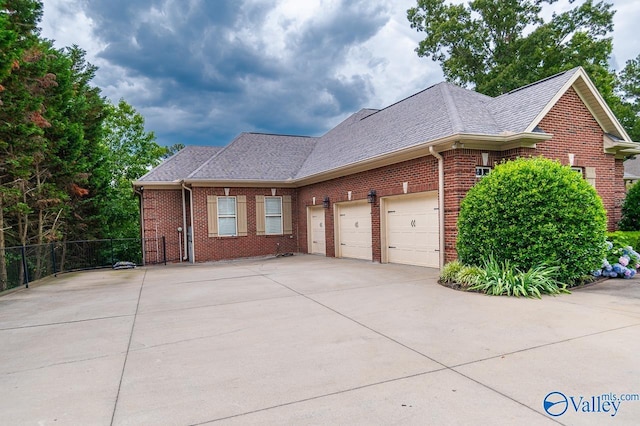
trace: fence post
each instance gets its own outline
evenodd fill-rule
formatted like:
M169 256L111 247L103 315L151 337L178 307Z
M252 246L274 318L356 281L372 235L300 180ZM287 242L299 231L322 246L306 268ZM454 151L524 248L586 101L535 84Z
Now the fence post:
M53 269L53 272L54 276L57 275L57 269L55 251L55 243L53 242L50 243L51 251L51 257Z
M115 262L114 261L114 253L113 242L113 238L110 238L110 242L111 258L111 266L113 266Z
M22 246L21 249L23 268L24 272L25 288L29 288L29 277L27 265L26 256L26 251L25 246Z
M163 255L164 266L165 264L165 267L167 263L166 248L166 237L164 236L162 236Z

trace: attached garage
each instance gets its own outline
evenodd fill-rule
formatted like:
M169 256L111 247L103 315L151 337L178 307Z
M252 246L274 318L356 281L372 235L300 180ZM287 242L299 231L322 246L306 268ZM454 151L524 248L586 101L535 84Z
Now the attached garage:
M439 268L439 217L437 192L430 192L413 195L406 195L382 199L381 214L383 218L383 261L394 263Z
M372 238L371 215L371 206L365 201L363 202L356 202L340 203L335 205L336 213L336 229L337 233L336 244L336 251L337 257L372 260Z
M309 233L308 237L309 245L308 249L309 253L314 254L326 255L325 214L325 210L322 206L308 207L308 225Z

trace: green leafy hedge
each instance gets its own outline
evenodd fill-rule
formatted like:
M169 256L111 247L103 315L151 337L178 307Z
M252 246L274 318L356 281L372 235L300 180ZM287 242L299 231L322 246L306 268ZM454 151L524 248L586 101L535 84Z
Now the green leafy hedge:
M630 246L636 248L636 247L640 248L640 231L616 231L607 233L607 240L612 242L615 247L623 247Z
M462 202L458 222L457 250L461 263L480 266L493 254L497 262L509 261L514 268L525 270L542 265L558 268L554 279L570 285L578 284L581 278L599 268L605 255L606 212L598 194L579 174L558 162L542 158L528 158L501 163L469 191Z
M620 229L624 231L640 231L640 185L636 182L628 191L622 206L622 218L619 224Z

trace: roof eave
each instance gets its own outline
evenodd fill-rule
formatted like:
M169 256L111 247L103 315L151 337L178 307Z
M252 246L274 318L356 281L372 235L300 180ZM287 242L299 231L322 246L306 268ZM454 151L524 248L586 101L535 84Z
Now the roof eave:
M230 187L271 188L275 187L280 188L293 188L297 187L296 181L292 179L282 180L261 180L249 179L231 180L209 179L184 179L184 184L193 187Z
M438 152L443 152L452 149L463 148L496 151L502 151L522 147L535 148L535 143L549 140L553 135L537 132L526 132L522 133L515 133L494 135L490 134L459 133L430 141L419 143L403 149L384 154L361 161L347 164L343 166L311 175L296 179L297 186L303 186L385 166L417 158L431 155L429 151L430 146L438 147Z
M640 143L635 142L619 141L615 140L606 134L603 137L603 148L605 153L614 155L616 159L623 159L632 155L636 155L640 154Z
M170 181L145 181L137 180L132 182L132 186L135 188L145 187L157 189L173 189L180 188L182 181L178 180Z
M168 182L134 181L133 186L146 186L158 189L172 189L179 188L182 183L195 187L228 187L293 188L312 184L405 161L430 155L429 146L437 147L439 152L455 149L469 149L495 151L503 151L518 148L535 148L537 142L549 140L553 135L537 132L525 132L521 133L486 134L474 133L459 133L434 140L420 143L398 150L364 160L351 163L329 170L294 179L280 180L268 180L246 179L229 180L193 178Z

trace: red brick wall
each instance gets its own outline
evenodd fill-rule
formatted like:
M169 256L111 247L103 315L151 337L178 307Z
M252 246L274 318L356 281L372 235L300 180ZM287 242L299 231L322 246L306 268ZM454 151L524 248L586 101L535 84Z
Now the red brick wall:
M298 227L297 218L295 214L296 196L296 191L291 189L277 189L276 196L290 195L292 199L293 234L280 236L268 235L256 235L256 206L255 199L256 195L272 196L271 188L230 188L229 196L245 195L247 203L247 236L229 237L208 237L207 208L207 195L225 196L223 188L214 188L194 187L193 191L194 203L194 243L195 257L197 262L249 257L272 255L297 251Z
M596 168L596 189L603 201L608 213L608 223L609 229L614 230L621 217L621 204L624 199L625 193L624 183L622 177L622 160L615 160L614 155L603 153L603 131L574 90L570 88L538 125L546 132L554 135L550 141L537 144L536 154L560 160L564 164L569 164L567 153L575 153L575 166Z
M143 200L143 214L144 222L143 237L150 240L145 242L145 258L147 262L154 263L163 261L162 246L162 237L165 236L166 246L166 256L168 261L178 261L180 258L180 251L178 227L183 227L181 194L181 190L168 190L146 189L142 192Z
M348 201L348 191L352 191L352 201L366 199L370 189L375 189L377 194L376 204L372 206L372 259L377 262L381 262L381 245L379 197L403 194L403 182L408 182L408 193L413 193L438 190L437 160L432 156L427 156L376 169L347 176L303 187L298 189L298 197L297 212L300 228L298 249L302 252L308 252L307 230L307 207L313 205L312 200L316 197L316 205L321 205L325 196L329 196L331 205L329 209L325 209L325 225L326 247L327 256L334 257L335 251L333 203Z

